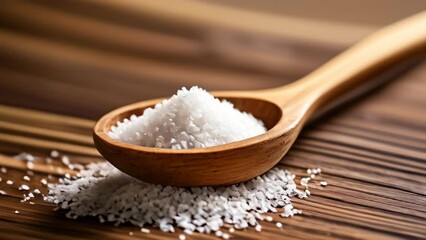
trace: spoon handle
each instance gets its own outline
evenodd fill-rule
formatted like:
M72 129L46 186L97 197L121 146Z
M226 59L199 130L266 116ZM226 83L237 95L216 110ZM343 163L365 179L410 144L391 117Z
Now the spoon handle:
M426 11L420 13L386 27L369 36L313 72L300 80L291 85L293 89L297 89L294 98L300 100L309 105L310 113L318 112L321 108L335 99L344 95L357 86L367 81L376 74L382 71L405 58L422 53L426 50Z

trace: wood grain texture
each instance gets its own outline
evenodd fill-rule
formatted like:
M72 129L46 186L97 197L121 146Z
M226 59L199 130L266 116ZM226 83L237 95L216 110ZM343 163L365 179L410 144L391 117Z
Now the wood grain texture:
M53 162L53 168L42 162L36 162L32 183L22 180L27 170L25 164L9 157L20 152L29 152L41 157L47 156L52 148L58 149L70 156L72 162L84 164L94 161L104 161L96 152L90 141L94 120L109 110L125 104L172 94L180 86L198 84L211 90L254 89L278 86L293 81L310 72L371 30L371 28L359 28L338 44L330 39L339 35L341 26L327 25L329 31L337 35L328 35L309 41L309 29L299 29L305 37L293 39L295 28L279 37L247 29L243 31L213 22L209 24L180 21L160 15L131 10L129 1L118 1L123 4L119 10L100 1L57 2L44 0L24 1L0 2L0 147L0 165L9 168L6 174L0 173L0 188L9 194L0 198L0 239L177 239L177 235L165 233L152 229L149 235L141 233L138 228L128 225L117 227L88 218L73 220L67 219L63 211L53 211L54 205L46 203L37 195L34 205L20 202L23 192L16 189L23 183L47 193L39 181L52 173L53 181L57 181L59 167L64 167L58 159ZM426 239L426 107L426 63L423 62L394 81L362 99L339 109L308 126L278 166L290 170L299 176L306 176L305 168L322 167L323 173L317 180L325 180L330 184L324 188L315 183L310 188L312 195L307 201L294 199L297 207L303 210L303 215L287 219L271 214L275 220L284 222L284 229L279 229L269 223L263 223L263 230L260 234L252 230L237 232L234 239ZM195 234L187 239L217 239L210 235ZM34 109L83 117L79 118L38 111ZM16 182L11 186L5 183L9 178ZM350 33L352 24L344 25ZM28 107L18 109L9 105ZM133 231L135 236L128 236L129 231ZM303 20L307 25L313 21Z
M309 126L278 166L290 170L300 176L306 176L305 168L321 167L323 172L310 188L312 195L308 200L295 200L295 204L303 210L303 215L287 219L283 219L273 214L274 219L284 223L284 229L279 230L272 224L264 223L263 232L254 234L252 230L235 233L238 239L375 239L420 239L426 237L426 228L424 224L426 217L426 186L426 130L422 124L426 121L425 98L408 96L412 93L401 89L411 89L414 85L418 94L426 94L425 89L426 63L419 66L384 88L348 107ZM1 156L0 165L8 167L7 174L0 173L3 180L0 184L0 188L9 194L5 196L0 196L0 232L3 238L54 239L73 239L79 237L90 239L131 239L135 237L151 239L176 239L176 235L162 233L154 229L150 235L140 233L136 227L128 226L114 227L108 224L99 224L95 219L85 218L76 221L66 219L63 211L53 212L54 205L45 203L37 196L34 205L19 202L23 193L16 188L24 183L40 189L46 194L46 188L39 183L40 178L46 178L48 173L56 173L53 181L57 180L57 167L64 167L59 160L55 160L53 169L42 162L36 163L34 181L28 183L21 179L27 170L25 164L9 157ZM62 116L63 123L47 125L39 119L51 119L52 114L30 111L35 117L28 119L31 115L15 115L16 111L24 114L26 110L7 107L1 107L1 121L10 123L17 122L26 122L31 128L16 131L12 128L7 130L7 134L20 137L30 138L38 142L49 140L56 144L52 146L38 145L34 146L25 141L12 143L0 138L1 152L10 155L25 151L46 157L52 148L58 148L63 144L69 144L77 149L88 146L83 141L75 141L75 132L81 132L80 140L90 136L91 126L93 122ZM68 151L72 162L85 164L91 161L104 161L84 152ZM34 135L32 128L64 133L58 137L38 132ZM411 118L401 118L400 115L410 113L404 108L408 105L417 113ZM211 236L195 234L191 239L215 239ZM402 111L383 111L384 107L392 103L392 108ZM324 188L318 185L318 180L325 180L330 184ZM8 178L16 181L11 187L5 183ZM128 236L129 231L136 233L133 237ZM14 214L14 210L19 210L21 214ZM1 128L1 134L5 134L5 130Z

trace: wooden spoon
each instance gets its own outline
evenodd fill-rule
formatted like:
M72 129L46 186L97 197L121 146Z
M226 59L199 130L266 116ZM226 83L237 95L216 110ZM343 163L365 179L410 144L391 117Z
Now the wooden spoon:
M179 150L137 146L111 139L107 134L112 126L133 114L141 115L146 108L152 107L163 99L149 100L121 107L107 114L100 119L95 126L93 136L96 147L103 156L115 166L124 172L143 181L161 184L181 186L225 185L242 182L263 174L280 161L294 142L306 121L315 113L319 111L334 99L343 95L356 86L365 82L375 74L410 56L423 53L426 48L426 11L386 27L360 42L302 79L291 84L277 88L257 91L240 91L218 92L212 93L216 97L229 100L240 110L252 113L256 117L264 121L269 130L264 134L240 141L213 147Z

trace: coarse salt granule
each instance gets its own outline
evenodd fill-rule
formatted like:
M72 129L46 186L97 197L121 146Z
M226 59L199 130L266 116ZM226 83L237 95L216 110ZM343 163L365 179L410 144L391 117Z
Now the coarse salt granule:
M59 157L59 152L55 150L52 150L50 154L50 155L52 158L56 158Z
M8 185L13 185L13 181L11 180L7 180L6 183Z
M130 119L125 119L112 128L108 134L112 138L124 142L141 146L176 149L201 148L214 146L228 143L252 137L267 132L264 124L249 113L239 111L229 102L225 100L221 101L215 98L205 90L197 87L193 87L189 90L183 88L175 95L152 108L146 109L141 116L131 116Z
M324 187L328 185L329 184L325 181L321 181L320 184L320 185Z
M19 188L19 190L25 190L25 191L30 189L28 185L22 184Z
M1 190L0 191L0 195L7 195L7 193L5 191Z
M40 180L41 184L43 185L47 185L48 184L47 180L43 178L43 179Z
M17 210L14 211L15 214L19 214L20 212Z
M5 167L1 167L0 171L3 173L7 173L7 168Z

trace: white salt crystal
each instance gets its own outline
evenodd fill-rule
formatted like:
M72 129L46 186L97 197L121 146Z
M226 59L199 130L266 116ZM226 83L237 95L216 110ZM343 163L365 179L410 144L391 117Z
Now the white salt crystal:
M32 161L35 161L35 157L33 155L23 152L25 153L21 153L13 157L20 160Z
M6 183L8 185L12 185L13 183L13 181L11 180L7 180Z
M320 185L324 187L328 185L329 184L325 181L321 181L320 184Z
M312 179L309 177L305 177L307 178L303 178L300 180L300 184L303 186L307 187L308 186L308 182Z
M231 227L229 230L230 233L234 233L235 231L235 229Z
M22 190L29 190L30 189L28 185L23 184L17 189Z
M17 210L14 211L15 214L19 214L20 212Z
M33 193L38 194L40 194L41 193L39 189L35 189L34 191L33 189Z
M23 176L23 180L30 181L30 180L29 176L25 176L27 175Z
M50 164L51 163L53 162L53 159L49 157L46 157L45 159L46 163Z
M256 231L260 232L262 229L261 225L256 225L255 230Z
M61 160L64 165L69 165L70 163L69 158L67 156L63 156L62 155Z
M3 173L7 173L7 168L5 167L1 167L0 171Z
M28 169L33 169L34 167L34 163L29 161L28 160L27 164L26 164Z
M42 180L41 178L41 182L43 185L47 185L48 184L47 180L43 178Z
M150 230L145 228L141 228L141 232L146 233L150 233Z
M0 194L2 195L6 195L8 193L4 192L6 191L0 190Z
M215 232L215 234L217 237L221 237L223 234L223 232L219 230Z
M50 154L50 155L52 158L56 158L59 157L59 152L55 150L52 150Z
M281 228L282 228L283 224L282 226L282 223L278 222L276 223L276 227Z
M185 240L186 239L185 235L181 234L180 234L178 238L180 239L178 240Z
M228 101L220 101L203 89L197 87L193 87L189 90L183 88L170 98L156 105L154 109L147 109L142 116L132 116L130 120L126 119L119 123L108 133L111 138L133 144L142 146L181 149L199 147L209 147L237 141L255 136L267 132L264 124L249 113L242 112L237 109Z

